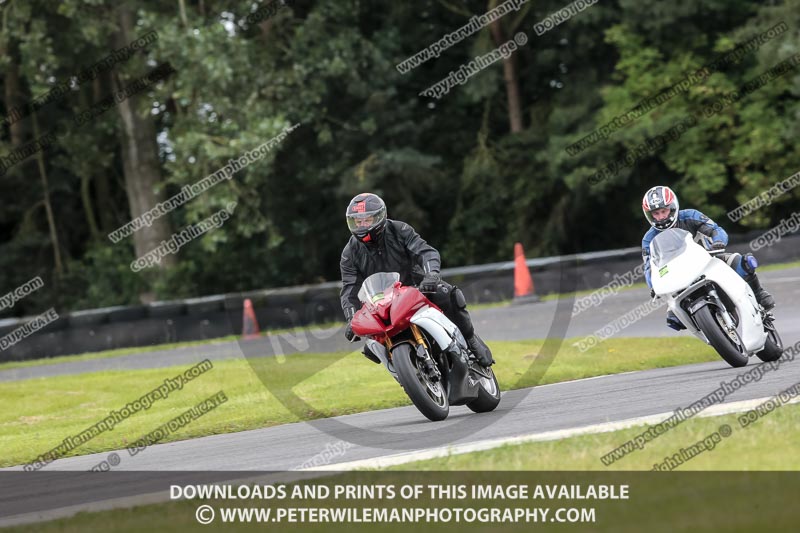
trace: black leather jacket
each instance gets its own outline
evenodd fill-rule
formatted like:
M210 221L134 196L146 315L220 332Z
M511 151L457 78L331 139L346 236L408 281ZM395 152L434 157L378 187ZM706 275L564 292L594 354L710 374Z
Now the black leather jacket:
M403 222L388 219L381 245L367 245L352 235L341 255L340 265L342 284L340 296L342 308L348 320L361 305L357 296L364 279L377 272L399 272L401 282L405 285L417 285L426 272L439 272L441 263L438 251L421 238L411 226Z

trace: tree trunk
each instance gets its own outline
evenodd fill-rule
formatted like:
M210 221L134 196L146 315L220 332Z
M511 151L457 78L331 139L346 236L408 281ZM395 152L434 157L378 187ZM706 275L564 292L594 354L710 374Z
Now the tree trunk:
M38 150L35 156L43 189L43 201L45 209L51 242L53 248L55 271L58 278L62 276L64 272L63 263L61 257L60 247L56 225L49 194L49 185L44 161L43 150ZM32 116L34 135L38 139L39 130L37 117L35 111Z
M513 53L512 55L503 60L504 76L506 87L510 128L511 133L518 133L523 131L523 124L522 101L519 84L517 62L516 57Z
M523 124L522 101L519 84L518 69L516 57L516 53L512 53L509 57L503 59L503 68L507 97L509 121L511 133L518 133L523 131ZM502 19L498 19L490 23L490 30L495 46L500 46L508 40L506 32L501 24ZM497 0L489 0L488 11L497 7Z
M188 20L186 10L185 0L178 0L180 17L183 25L185 29L188 29Z
M10 62L5 72L4 81L4 99L7 115L12 122L9 127L10 133L10 138L12 146L17 147L24 143L24 120L20 120L13 122L12 110L17 108L21 110L25 107L25 103L21 90L21 83L16 54L11 50L11 46L7 47L0 45L0 56L10 56Z
M114 171L113 168L101 168L93 175L94 189L94 202L90 202L103 207L96 212L99 217L99 231L106 233L112 231L128 220L118 220L115 216L117 212L117 205L112 196L109 182L108 173ZM93 80L92 90L93 96L93 103L99 102L103 96L103 90L104 84L107 89L111 86L110 76L106 73L106 77L99 76ZM92 213L96 213L93 209Z
M117 210L117 205L112 196L107 173L113 170L102 169L95 177L94 181L95 203L102 207L96 211L99 215L99 227L102 232L107 233L112 231L127 220L121 222L116 219L114 215Z
M81 199L85 215L92 239L96 239L100 237L100 233L94 213L91 191L91 183L92 179L91 175L84 174L80 176L81 184Z
M155 125L149 114L149 109L141 100L147 96L144 92L132 96L120 102L117 106L122 125L122 155L124 176L131 217L136 218L166 199L166 193L162 185L162 179L157 147ZM169 239L172 232L168 217L163 216L154 220L151 226L144 226L133 234L136 256L140 257L158 247L162 241ZM128 6L120 6L119 13L120 32L118 34L117 48L124 46L135 38L132 14ZM165 269L175 265L176 259L173 254L168 254L161 261L158 268ZM111 76L115 91L121 90L126 84L116 76Z

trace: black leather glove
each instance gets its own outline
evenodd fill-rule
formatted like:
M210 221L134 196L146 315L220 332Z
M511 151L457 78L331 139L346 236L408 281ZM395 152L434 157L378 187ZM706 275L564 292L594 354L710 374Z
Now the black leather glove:
M347 340L351 342L358 341L360 340L360 337L355 334L352 329L350 321L349 323L348 321L345 332L344 334Z
M355 313L355 309L349 307L344 309L343 309L345 317L347 324L346 329L344 334L347 340L351 342L360 340L360 337L356 336L352 329L351 325L351 321Z
M711 245L711 250L722 250L726 248L726 246L724 243L717 241L718 242L713 242Z
M429 293L436 292L439 282L441 282L441 275L437 272L430 272L425 274L425 275L419 286L419 290L422 292L427 292Z

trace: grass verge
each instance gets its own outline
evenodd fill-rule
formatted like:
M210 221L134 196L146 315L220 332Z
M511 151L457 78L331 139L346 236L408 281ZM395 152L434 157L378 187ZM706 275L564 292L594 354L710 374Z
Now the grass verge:
M0 371L20 368L89 360L109 358L158 351L165 351L180 348L215 345L238 341L242 337L236 334L218 338L145 346L115 349L81 354L60 356L31 360L0 363ZM337 326L343 326L344 322L330 322L299 328L293 328L275 329L262 332L260 336L265 337L272 335L291 333L297 333L312 329L324 329Z
M634 451L606 467L600 458L643 432L647 426L641 426L610 432L579 436L551 441L508 445L489 450L409 463L389 468L389 470L506 470L570 470L575 471L652 470L656 464L662 466L669 457L675 470L757 470L777 471L800 470L800 454L787 452L796 448L800 433L800 403L780 407L745 427L737 422L743 413L711 417L690 419L646 444L643 449ZM704 441L710 435L718 430L724 424L731 428L729 437ZM701 441L707 443L709 447L688 460L682 461L702 447L690 448Z
M415 528L426 531L585 531L619 533L693 531L797 531L796 484L785 471L800 469L800 457L790 452L800 433L797 422L800 405L783 406L744 428L737 421L742 414L689 420L621 461L628 472L596 472L604 468L598 456L643 430L639 428L543 443L525 444L395 467L391 472L348 472L310 484L394 485L398 487L406 483L429 483L447 488L459 484L489 485L500 482L505 488L516 483L527 485L531 495L535 486L622 484L629 485L627 500L507 500L493 492L493 497L432 499L426 494L410 503L399 499L320 500L195 500L175 501L100 512L82 512L69 518L8 529L9 533L83 533L89 531L135 531L155 530L166 532L198 531L196 511L202 503L218 509L214 530L224 527L226 531L263 531L266 524L241 520L221 524L219 508L252 507L278 509L289 507L384 507L389 509L410 506L441 508L466 507L481 508L550 507L570 506L596 509L595 518L584 524L542 523L426 523ZM774 472L683 473L677 474L630 472L651 469L654 464L707 437L725 423L732 433L676 470L765 470ZM299 523L278 526L277 530L329 533L336 531L408 531L410 523ZM469 470L463 474L441 470ZM548 470L525 475L529 470ZM767 493L770 498L756 498Z
M366 360L359 352L348 354L298 354L286 356L282 362L272 357L217 361L212 369L162 399L70 452L64 456L82 455L123 448L222 389L229 399L226 403L165 438L165 442L265 427L300 421L407 405L411 403L385 369ZM23 464L59 445L66 437L76 435L106 417L111 410L118 410L185 370L186 366L158 369L110 371L8 382L3 385L2 400L4 408L0 414L0 466ZM582 353L566 341L541 380L543 384L608 374L718 360L712 349L691 337L658 340L659 350L652 350L653 340L646 338L610 339ZM498 362L495 370L503 390L536 385L535 378L525 375L543 346L543 340L489 343ZM271 385L268 390L258 376L267 376Z
M759 272L781 270L791 268L800 267L800 261L796 261L792 262L780 263L774 264L761 266L757 267Z

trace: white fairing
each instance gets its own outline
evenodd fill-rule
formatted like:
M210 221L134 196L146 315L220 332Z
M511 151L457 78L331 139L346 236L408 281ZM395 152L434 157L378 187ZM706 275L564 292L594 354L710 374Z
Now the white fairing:
M436 309L426 306L416 312L411 318L411 322L423 329L434 338L441 349L446 349L454 341L463 346L467 346L463 336L457 326L442 313Z
M658 266L651 250L651 283L656 294L666 298L669 308L693 334L707 342L704 334L698 330L691 318L680 306L682 300L691 294L690 287L704 285L713 282L728 296L735 306L740 319L736 330L746 351L751 354L762 350L767 338L756 299L750 287L735 271L722 261L712 256L701 246L695 243L690 234L686 232L686 248L664 265ZM694 284L702 275L706 278Z
M369 349L379 358L381 362L393 377L399 384L399 379L392 363L390 360L390 356L387 349L383 344L378 342L373 339L368 338L366 341L367 347Z
M718 262L705 250L691 240L691 235L687 232L686 237L688 241L686 250L667 264L665 274L661 275L659 269L655 267L651 260L651 281L656 294L663 295L671 294L686 288L695 280L703 274L705 269L713 262ZM731 273L732 270L723 264Z

